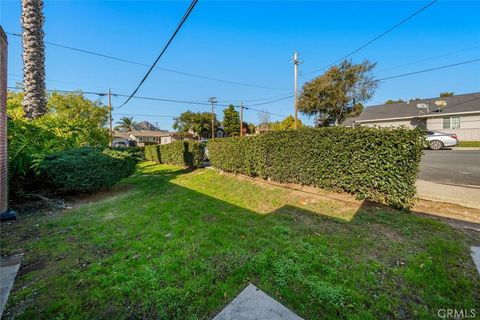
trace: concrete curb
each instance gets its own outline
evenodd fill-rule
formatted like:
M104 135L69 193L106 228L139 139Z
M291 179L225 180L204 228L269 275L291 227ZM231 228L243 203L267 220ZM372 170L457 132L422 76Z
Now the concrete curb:
M442 184L421 180L417 180L416 186L417 188L417 197L424 200L435 201L454 204L469 208L480 209L480 189L464 186L455 186Z
M479 151L480 149L480 147L453 147L452 150L457 151Z

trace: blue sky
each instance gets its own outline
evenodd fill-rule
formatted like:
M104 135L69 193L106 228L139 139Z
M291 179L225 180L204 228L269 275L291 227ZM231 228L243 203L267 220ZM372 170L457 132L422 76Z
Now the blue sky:
M305 75L330 63L350 52L400 21L430 1L355 1L351 2L305 1L244 1L240 2L200 0L190 17L158 65L160 67L234 81L276 88L272 89L245 87L185 76L156 69L137 94L163 98L206 102L210 96L216 96L220 102L238 104L243 100L247 106L269 100L250 101L265 98L273 99L293 94L293 66L290 59L295 48L300 54L300 86L313 75ZM45 3L45 40L149 64L153 62L190 3L185 1L47 1ZM386 36L352 56L353 63L366 59L377 63L376 76L380 78L473 59L480 57L480 1L445 1L441 0ZM110 60L47 45L46 50L47 87L53 89L103 91L110 89L114 92L130 94L146 72L147 67ZM480 62L382 82L373 99L367 105L382 103L388 99L424 98L437 96L441 91L453 91L458 94L480 91ZM208 111L210 107L135 99L115 113L175 116L188 109L195 111ZM0 1L0 23L7 32L20 32L20 1ZM20 38L9 36L8 84L12 86L22 78ZM253 107L275 113L288 115L293 113L293 98L275 103ZM164 129L171 129L172 118L135 116L135 121L148 120ZM259 122L258 112L246 110L245 121ZM447 54L446 56L406 66L400 65ZM114 108L123 102L125 98L113 98ZM305 123L312 124L312 120L302 116ZM222 107L216 107L217 114L222 115ZM281 120L276 116L271 116L271 120Z

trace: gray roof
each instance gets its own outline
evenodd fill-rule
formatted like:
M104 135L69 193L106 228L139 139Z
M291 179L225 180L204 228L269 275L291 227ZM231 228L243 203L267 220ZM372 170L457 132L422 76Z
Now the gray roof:
M422 116L438 116L443 114L447 114L476 111L480 113L480 93L471 93L440 98L440 97L416 100L412 100L408 103L397 103L371 106L365 107L360 116L356 117L351 120L362 122L362 121L386 119L393 118L416 117L420 116L418 107L416 105L422 103L429 104L429 113ZM437 112L437 107L434 102L439 100L444 101L448 104L444 107L443 107L441 112Z

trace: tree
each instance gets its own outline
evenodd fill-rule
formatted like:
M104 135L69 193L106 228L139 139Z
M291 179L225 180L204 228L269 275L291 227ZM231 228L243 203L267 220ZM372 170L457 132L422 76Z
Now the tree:
M24 84L24 96L22 104L25 111L25 116L29 119L35 119L42 116L46 113L45 74L45 54L43 26L44 22L43 9L43 0L22 0L22 11L21 20L23 31L23 62Z
M97 101L88 100L80 93L61 94L55 93L48 97L46 112L42 117L30 120L26 118L22 103L24 99L24 93L18 93L8 92L7 99L9 162L11 181L16 181L18 177L23 176L38 164L46 154L82 146L107 146L109 141L108 131L105 126L108 118L108 108Z
M122 117L119 122L118 120L116 128L119 129L123 129L129 131L127 132L131 132L134 128L135 121L134 123L133 118L134 117Z
M255 134L256 132L256 125L252 123L244 123L244 126L248 127L247 128L247 133L250 134Z
M229 105L228 107L223 110L224 115L223 122L223 126L226 133L228 137L235 136L239 136L240 134L240 119L239 112L234 109L236 108L232 105Z
M386 101L385 104L389 104L400 103L405 103L407 102L401 99L395 100L390 99Z
M454 92L441 92L440 95L440 97L449 97L454 96Z
M211 116L212 116L210 112L197 112L187 111L180 114L180 116L174 119L173 129L182 132L186 132L191 131L197 135L199 135L203 132L208 132L208 136L211 137ZM219 123L216 118L216 116L214 113L214 124L215 128L219 128Z
M273 130L284 130L295 129L295 118L291 115L290 115L280 122L278 121L271 123L270 128ZM300 119L297 120L298 126L298 128L301 128L303 125Z
M349 61L345 60L338 65L332 67L322 75L304 84L299 98L298 109L305 114L311 116L315 117L316 126L333 124L337 125L343 121L346 117L360 113L364 103L369 100L373 95L377 86L377 82L373 81L372 70L376 65L366 60L359 64L353 64Z
M84 145L93 146L105 146L109 143L108 132L106 128L108 120L108 107L102 104L98 101L92 101L84 97L81 92L75 93L62 94L53 92L50 96L47 105L47 113L39 119L39 123L43 123L45 128L55 128L56 135L70 144L71 148Z

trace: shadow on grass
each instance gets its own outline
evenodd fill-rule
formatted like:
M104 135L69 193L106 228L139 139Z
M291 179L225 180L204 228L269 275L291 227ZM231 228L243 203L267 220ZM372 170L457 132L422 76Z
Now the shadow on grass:
M159 318L164 319L211 318L235 297L250 281L306 319L343 318L415 318L419 315L429 316L446 305L472 307L479 292L478 284L474 284L474 268L465 261L463 241L456 233L442 224L365 201L361 203L346 216L334 217L331 213L333 204L312 206L319 210L314 211L292 205L306 200L295 196L289 203L279 188L262 187L220 175L211 180L207 170L189 171L167 166L147 165L123 184L133 185L134 192L128 196L84 206L34 228L27 226L23 232L2 227L2 253L27 247L26 264L44 261L37 269L26 269L17 280L7 311L11 317L28 318ZM428 264L428 268L419 268L421 263ZM3 239L10 241L5 249ZM269 198L261 197L264 190Z

